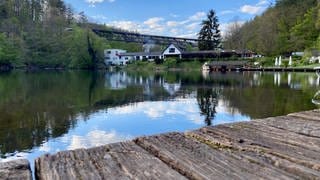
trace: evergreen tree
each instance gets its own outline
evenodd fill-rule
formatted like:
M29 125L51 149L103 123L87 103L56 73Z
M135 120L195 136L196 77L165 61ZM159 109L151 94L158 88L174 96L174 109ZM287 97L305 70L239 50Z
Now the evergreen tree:
M221 48L221 34L219 29L219 25L218 18L214 10L210 10L207 16L207 19L202 21L201 26L202 24L202 27L199 33L198 39L199 41L199 49L202 50L213 50L219 48Z

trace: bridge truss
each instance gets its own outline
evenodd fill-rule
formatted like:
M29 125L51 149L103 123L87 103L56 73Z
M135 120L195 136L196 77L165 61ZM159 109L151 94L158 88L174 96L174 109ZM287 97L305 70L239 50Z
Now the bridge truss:
M160 36L154 35L150 35L135 33L122 31L112 30L105 30L93 29L92 31L98 35L107 39L111 41L133 42L138 43L144 44L151 43L161 45L167 45L172 43L179 46L180 47L185 47L186 45L190 45L193 47L197 47L198 45L198 39L186 38L176 37Z

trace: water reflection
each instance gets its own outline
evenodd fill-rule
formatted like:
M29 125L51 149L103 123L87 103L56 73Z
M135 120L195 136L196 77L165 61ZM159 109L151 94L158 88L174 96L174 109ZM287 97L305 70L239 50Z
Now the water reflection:
M182 131L194 129L207 125L213 125L287 114L293 112L314 109L316 105L310 102L319 87L319 78L313 73L266 73L262 72L212 73L205 74L191 72L145 72L141 73L129 72L91 72L73 71L71 72L43 72L33 73L15 72L0 75L0 146L0 154L4 160L13 157L25 156L31 160L44 153L52 153L63 150L91 147L108 143L131 139L138 136L155 134L173 131ZM318 93L314 99L319 99Z
M275 73L274 74L274 84L280 86L281 82L281 73L279 72Z
M197 91L197 99L201 114L205 116L205 123L207 126L211 126L216 114L216 108L218 104L218 97L221 93L221 89L219 87L217 88L198 88Z
M312 100L312 104L313 103L317 105L320 105L320 91L318 91L314 96Z
M109 72L111 73L106 73L105 78L106 76L106 82L105 84L106 88L110 89L117 90L125 89L130 86L141 86L143 87L143 91L145 95L149 95L153 94L152 87L155 86L161 87L170 94L168 95L173 95L180 90L181 86L181 82L180 81L176 82L167 82L163 77L159 76L155 76L151 75L151 76L144 77L141 75L134 75L128 76L127 72Z

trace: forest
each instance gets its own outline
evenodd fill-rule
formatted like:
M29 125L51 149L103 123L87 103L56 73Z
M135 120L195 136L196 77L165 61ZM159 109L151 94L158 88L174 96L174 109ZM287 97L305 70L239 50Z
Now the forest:
M0 0L0 67L3 69L9 69L13 67L17 68L21 67L26 68L75 68L94 69L103 66L103 50L112 46L117 46L129 49L133 49L137 46L118 42L109 42L105 39L99 37L90 30L93 28L107 28L107 27L89 22L87 17L83 12L77 13L73 10L71 6L66 4L63 0Z
M75 12L71 6L66 4L63 0L0 0L0 69L3 70L14 68L64 68L87 69L96 69L104 66L103 59L103 50L107 48L120 48L135 52L143 50L141 44L136 44L121 42L112 42L98 36L91 31L92 28L108 29L108 27L90 22L83 12ZM250 50L266 56L286 55L293 52L307 52L304 54L310 54L320 48L320 5L319 0L278 0L263 13L246 23L236 22L229 26L222 44L224 49Z
M264 13L245 23L237 22L233 23L229 28L226 34L224 45L225 48L230 49L248 49L263 55L270 56L283 55L287 55L293 52L308 52L304 54L309 54L315 50L320 50L320 0L277 0L275 4L271 5Z

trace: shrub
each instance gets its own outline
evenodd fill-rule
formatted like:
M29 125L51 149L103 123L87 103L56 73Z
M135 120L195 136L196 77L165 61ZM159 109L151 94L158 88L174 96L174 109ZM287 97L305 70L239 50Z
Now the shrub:
M156 58L154 62L156 63L154 64L163 64L164 62L164 60L159 58Z

